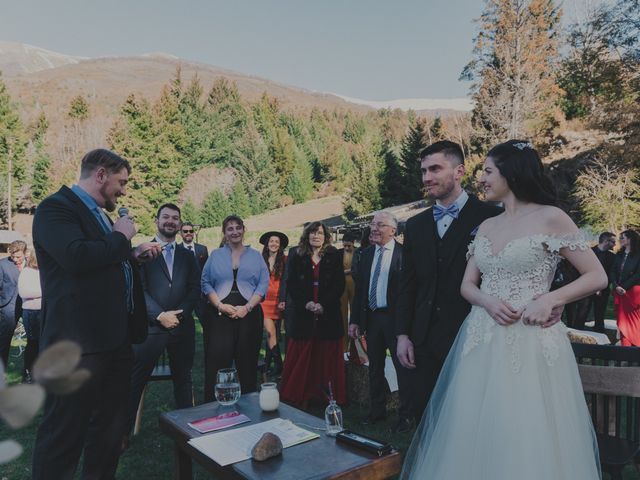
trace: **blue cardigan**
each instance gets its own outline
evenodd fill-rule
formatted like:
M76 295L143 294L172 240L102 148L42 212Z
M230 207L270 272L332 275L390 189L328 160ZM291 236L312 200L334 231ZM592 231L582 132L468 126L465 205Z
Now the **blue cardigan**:
M230 294L233 283L232 253L230 247L225 245L211 253L203 269L201 281L202 292L206 295L214 291L221 301ZM247 301L255 294L265 297L269 283L269 272L265 262L259 251L245 245L245 250L240 259L237 277L238 290Z

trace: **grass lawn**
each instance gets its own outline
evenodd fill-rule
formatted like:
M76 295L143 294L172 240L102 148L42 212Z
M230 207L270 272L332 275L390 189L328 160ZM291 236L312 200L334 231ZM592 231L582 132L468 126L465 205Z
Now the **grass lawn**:
M167 381L150 382L146 395L142 422L141 433L132 438L130 449L121 457L117 477L124 480L133 479L173 479L173 455L172 444L159 430L157 418L159 413L173 410L172 383ZM39 418L35 422L26 428L16 431L9 430L4 425L0 426L0 439L14 438L24 446L25 451L19 459L7 465L0 466L0 480L28 480L30 476L30 461L33 443ZM365 408L354 405L343 408L346 427L355 431L388 441L402 452L407 451L411 438L411 434L391 434L390 429L395 419L392 415L386 423L374 426L362 425L362 419L368 414ZM193 375L196 402L201 402L203 397L203 362L201 338L201 331L198 324L196 344L196 356ZM11 384L19 383L22 366L22 358L17 356L18 349L14 348L9 362L8 379ZM196 466L194 470L194 479L199 480L209 478L206 472ZM624 480L640 480L632 467L627 467ZM312 409L312 414L322 417L324 409L320 406Z

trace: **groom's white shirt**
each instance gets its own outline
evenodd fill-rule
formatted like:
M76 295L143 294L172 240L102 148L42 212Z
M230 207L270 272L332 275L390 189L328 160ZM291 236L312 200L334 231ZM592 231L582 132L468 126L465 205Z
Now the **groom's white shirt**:
M447 214L437 221L437 228L439 237L442 238L445 234L450 226L454 218ZM462 192L453 204L457 205L459 210L461 211L465 205L469 198L469 196L467 192L463 190ZM442 205L440 201L436 200L437 205Z

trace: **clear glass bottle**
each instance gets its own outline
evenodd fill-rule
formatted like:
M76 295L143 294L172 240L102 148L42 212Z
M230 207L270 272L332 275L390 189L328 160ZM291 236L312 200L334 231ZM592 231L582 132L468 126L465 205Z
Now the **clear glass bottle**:
M327 432L327 435L334 436L343 430L343 419L342 412L341 408L337 405L335 400L332 399L327 407L325 411L325 420Z

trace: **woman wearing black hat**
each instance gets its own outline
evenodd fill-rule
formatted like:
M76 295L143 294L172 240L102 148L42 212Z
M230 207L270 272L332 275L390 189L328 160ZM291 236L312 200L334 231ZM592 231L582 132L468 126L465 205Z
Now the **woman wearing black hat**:
M269 370L272 359L274 363L273 373L278 375L282 372L283 364L278 341L278 333L284 305L279 305L278 296L282 276L285 269L287 258L284 252L289 242L288 236L281 232L271 231L263 234L259 240L263 247L262 255L267 265L270 275L269 285L265 299L262 304L264 315L264 327L267 333L267 343L265 351L265 367Z

